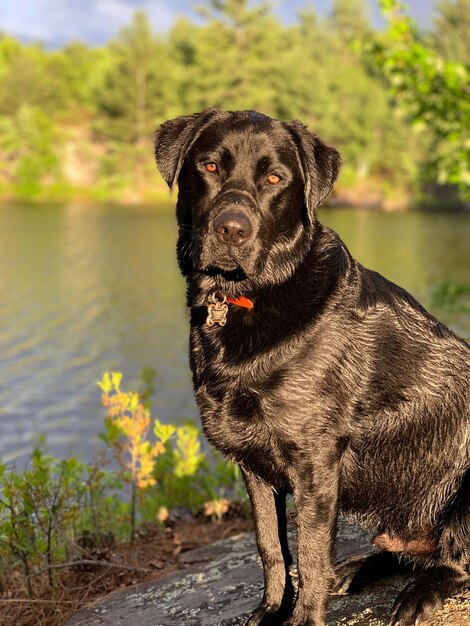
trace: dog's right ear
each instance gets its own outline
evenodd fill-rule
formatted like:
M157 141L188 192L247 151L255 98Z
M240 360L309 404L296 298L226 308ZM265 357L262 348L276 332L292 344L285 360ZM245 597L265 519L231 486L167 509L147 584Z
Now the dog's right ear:
M186 155L190 148L213 117L219 112L214 109L209 109L200 113L187 116L181 116L171 120L164 122L156 132L155 137L155 155L157 166L164 179L167 183L170 189L177 180Z

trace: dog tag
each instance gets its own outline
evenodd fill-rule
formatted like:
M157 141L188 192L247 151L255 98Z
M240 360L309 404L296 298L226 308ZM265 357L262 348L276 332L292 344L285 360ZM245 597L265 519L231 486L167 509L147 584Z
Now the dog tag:
M222 301L217 300L217 294L214 293L209 296L210 304L208 304L208 314L206 320L206 324L211 327L217 324L221 326L225 326L227 316L228 306L226 303L226 296L224 296Z

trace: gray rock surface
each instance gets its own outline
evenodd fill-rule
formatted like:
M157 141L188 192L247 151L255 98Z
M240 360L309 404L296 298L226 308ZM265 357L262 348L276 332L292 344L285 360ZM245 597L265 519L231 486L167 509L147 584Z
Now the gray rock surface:
M112 593L92 607L80 611L67 622L67 626L242 626L245 619L261 598L263 585L261 567L253 533L246 533L182 554L180 560L188 568L164 578ZM328 617L328 626L387 626L392 602L408 581L404 576L373 584L358 594L332 597L329 604ZM339 559L370 551L370 538L353 526L341 523L338 535L337 554ZM446 605L444 611L430 626L470 626L470 594L465 594Z

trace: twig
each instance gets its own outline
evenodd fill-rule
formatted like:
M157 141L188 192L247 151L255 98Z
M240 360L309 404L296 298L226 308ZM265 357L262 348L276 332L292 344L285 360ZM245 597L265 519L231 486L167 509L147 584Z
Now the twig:
M17 603L36 604L71 604L75 605L80 603L76 600L71 601L67 600L51 600L41 599L11 598L9 599L0 599L0 604L13 604Z
M71 568L79 566L94 566L125 570L126 571L131 571L143 573L150 573L149 569L142 568L123 565L106 561L101 561L89 559L80 560L59 564L55 564L51 565L29 575L28 578L34 577L48 572L53 569Z
M105 571L99 574L86 584L71 588L71 587L64 585L59 579L59 583L63 589L66 589L71 592L80 592L94 588L97 582L98 583L101 579L106 577L110 573L107 571Z

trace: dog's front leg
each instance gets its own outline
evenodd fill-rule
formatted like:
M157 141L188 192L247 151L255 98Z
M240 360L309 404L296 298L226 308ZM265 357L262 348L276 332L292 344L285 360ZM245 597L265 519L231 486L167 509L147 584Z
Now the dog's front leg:
M290 626L324 626L327 602L330 588L334 579L333 562L334 541L336 530L339 469L336 463L330 463L335 454L327 455L325 448L322 455L326 462L318 461L298 468L293 477L293 493L297 514L298 564L299 583L296 601L291 619L286 623Z
M273 624L282 624L289 615L292 609L294 590L289 572L289 566L292 561L287 542L286 503L286 495L274 492L273 488L248 472L244 472L243 475L252 506L254 516L258 548L263 566L265 586L263 598L260 604L244 625L253 626Z

